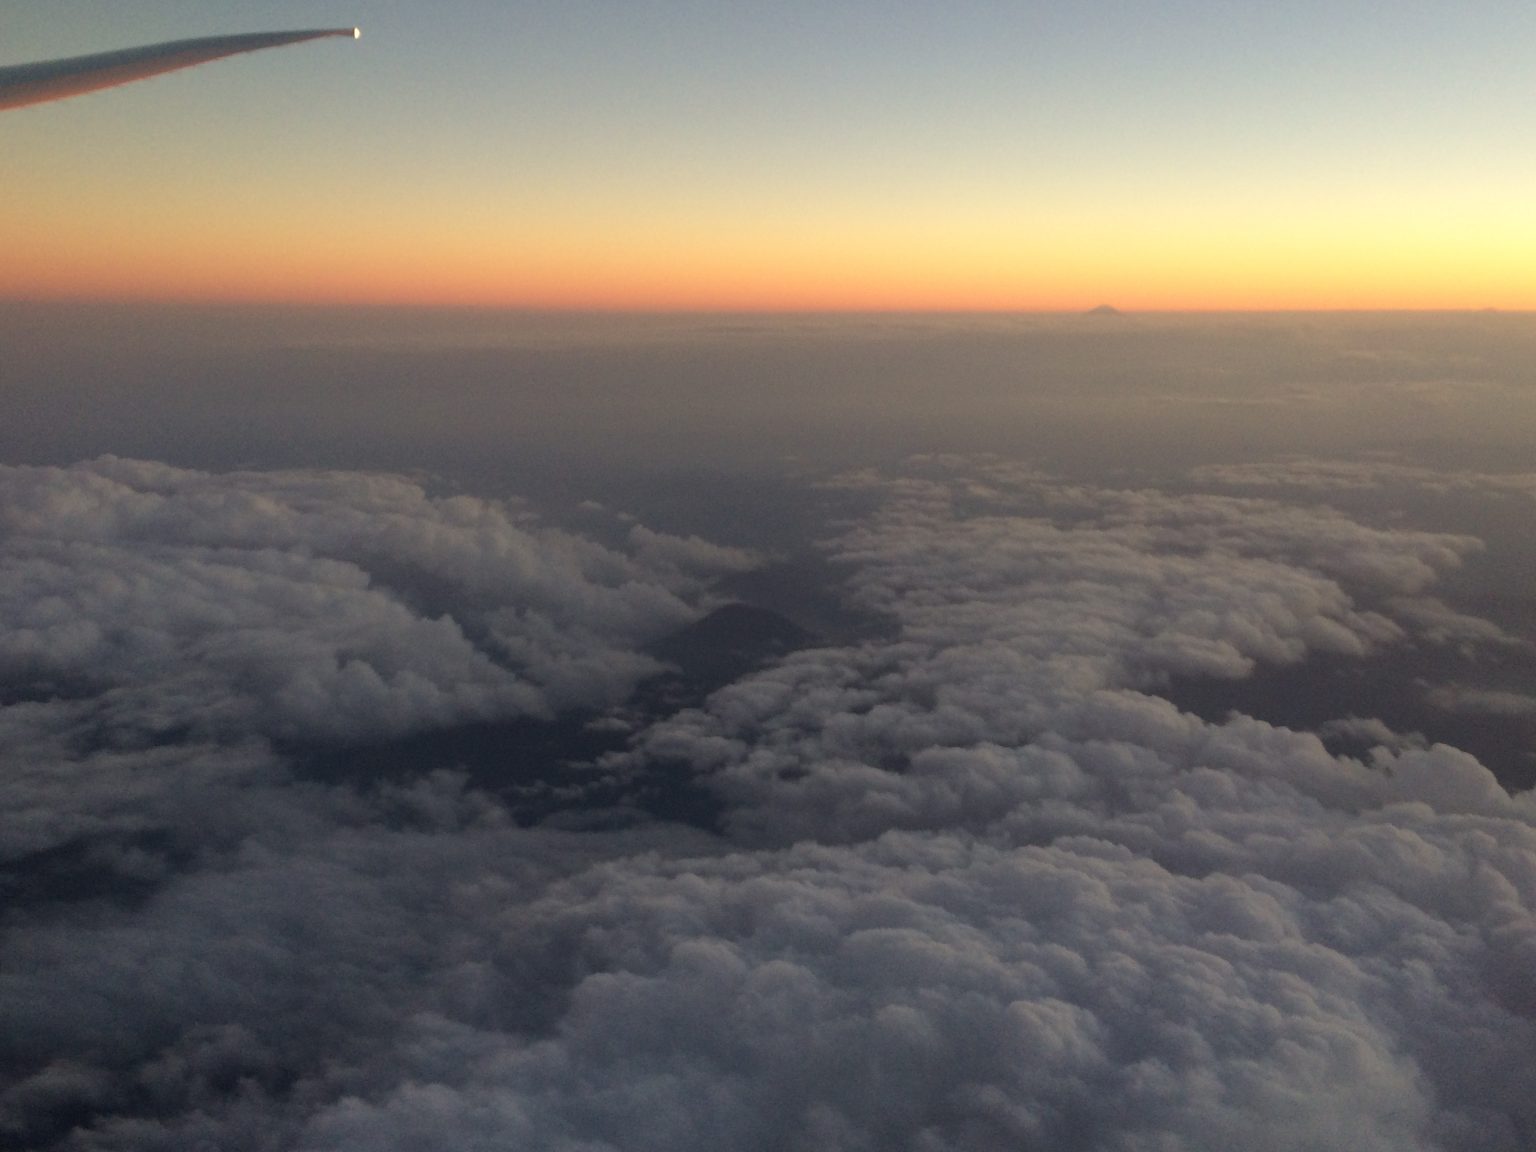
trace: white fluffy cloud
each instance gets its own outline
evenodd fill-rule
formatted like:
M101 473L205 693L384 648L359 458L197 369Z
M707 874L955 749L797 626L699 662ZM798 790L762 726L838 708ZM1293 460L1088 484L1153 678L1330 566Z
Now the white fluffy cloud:
M396 476L309 472L211 474L105 457L74 468L0 468L0 620L0 674L14 696L95 695L105 720L124 728L190 729L200 736L259 733L295 738L388 736L414 729L612 703L657 666L638 651L639 645L692 618L707 577L751 564L746 554L647 531L629 554L539 524L513 506L466 496L432 497L416 482Z
M836 490L869 506L827 542L859 604L892 622L887 638L797 653L645 732L609 769L639 774L684 765L724 801L724 836L665 826L579 834L512 828L496 804L446 773L367 793L286 782L262 744L116 750L113 755L218 760L229 795L262 808L134 906L61 905L12 922L0 961L0 1057L16 1074L0 1098L0 1131L14 1142L74 1149L191 1147L327 1149L1057 1149L1522 1150L1535 1126L1536 804L1508 795L1472 757L1344 716L1330 731L1378 742L1367 761L1331 755L1319 737L1240 717L1211 725L1155 695L1169 674L1243 675L1256 664L1380 650L1426 625L1409 606L1476 545L1465 537L1369 528L1340 515L1267 502L1069 487L1005 464L921 461L902 475L843 478ZM32 764L37 819L69 813L67 777L109 770L58 736L56 761ZM680 571L711 556L700 541L655 547L643 536L613 570ZM364 566L367 532L327 551L268 544L289 562ZM148 669L160 695L181 693L193 647L177 641ZM102 709L122 685L81 680L76 709ZM129 529L114 520L88 546L117 549ZM627 585L588 577L598 604ZM19 726L41 706L16 702L3 713ZM105 577L94 552L74 572ZM80 525L105 522L81 497ZM491 624L469 649L490 651Z
M959 464L939 459L892 483L878 510L831 543L834 557L853 567L852 591L862 605L898 621L900 633L891 643L805 652L715 695L707 709L684 714L646 734L644 748L652 758L682 760L710 773L739 827L758 826L763 836L863 837L885 827L944 826L958 815L948 806L926 816L924 796L963 789L960 760L925 772L937 750L997 746L1007 757L1035 755L1056 739L1101 739L1122 729L1143 750L1184 724L1163 701L1137 694L1181 673L1240 678L1258 663L1295 663L1313 651L1355 656L1402 639L1420 617L1383 614L1478 546L1470 537L1368 528L1334 512L1292 509L1272 502L1054 487L1034 474L996 466L950 474ZM1039 787L1035 771L1017 768L996 773L1016 790ZM865 493L880 493L881 480L863 475L848 483ZM1008 808L1021 798L1003 789L996 801ZM1361 607L1361 594L1379 600L1382 611Z

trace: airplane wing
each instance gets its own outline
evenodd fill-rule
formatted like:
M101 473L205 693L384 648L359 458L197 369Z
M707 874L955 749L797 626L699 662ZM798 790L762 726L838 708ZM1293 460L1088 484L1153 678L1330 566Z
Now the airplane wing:
M183 40L70 58L0 68L0 110L61 99L139 80L233 55L326 37L360 37L358 28L344 28L230 35Z

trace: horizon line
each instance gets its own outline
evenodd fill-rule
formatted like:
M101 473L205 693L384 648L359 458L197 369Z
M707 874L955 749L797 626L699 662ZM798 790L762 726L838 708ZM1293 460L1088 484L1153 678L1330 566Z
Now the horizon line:
M705 315L770 316L1057 316L1094 318L1109 322L1141 316L1199 315L1436 314L1473 315L1536 315L1536 307L1489 305L1335 305L1122 307L1105 303L1055 306L908 306L682 305L550 304L505 302L243 298L87 296L0 296L0 306L163 308L198 308L218 310L461 312L588 316L644 316L651 317Z

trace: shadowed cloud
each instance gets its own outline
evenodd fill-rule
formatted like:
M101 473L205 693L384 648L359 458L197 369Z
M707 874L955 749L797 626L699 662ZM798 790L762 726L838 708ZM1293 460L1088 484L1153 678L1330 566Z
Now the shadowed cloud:
M769 612L708 606L711 580L749 567L753 556L636 524L610 546L549 525L520 501L438 493L408 477L341 471L206 472L107 456L68 468L0 468L0 678L28 690L0 707L0 881L0 1144L63 1151L209 1146L237 1149L862 1150L1246 1148L1514 1152L1531 1146L1536 809L1465 752L1341 711L1311 733L1241 715L1202 720L1160 694L1177 674L1239 680L1267 669L1402 653L1451 627L1426 597L1479 554L1479 540L1260 499L1068 482L1001 459L949 456L836 475L818 486L835 511L821 545L849 600L888 625L874 634L816 646ZM669 714L642 679L663 661L708 683ZM520 782L537 770L559 821L524 827ZM1502 653L1508 638L1465 615L1453 621L1456 642ZM558 748L508 738L551 715ZM338 771L312 771L292 748L323 746Z

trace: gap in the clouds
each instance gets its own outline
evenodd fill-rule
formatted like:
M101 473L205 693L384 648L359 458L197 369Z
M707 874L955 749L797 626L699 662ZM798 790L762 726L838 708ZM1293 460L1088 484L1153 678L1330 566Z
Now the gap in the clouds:
M101 687L83 680L69 679L37 673L21 672L12 674L12 680L0 683L0 708L33 704L52 704L91 700L100 693Z
M0 921L9 921L20 915L34 915L40 908L101 902L131 908L145 903L160 887L167 876L189 868L197 852L172 830L149 829L135 832L104 833L83 837L0 862Z
M498 477L504 487L534 501L544 517L588 534L598 527L590 516L572 515L568 508L594 502L654 530L681 536L696 535L715 544L747 548L800 564L810 564L803 545L821 528L820 494L808 490L792 461L776 460L735 470L667 465L608 472L592 461L566 461L560 468L540 474L504 473ZM804 567L800 575L807 596L814 596L826 582L825 572ZM476 491L480 476L466 476L466 488ZM513 463L506 461L486 465L493 474Z
M1380 720L1396 733L1422 736L1427 742L1447 744L1475 755L1511 794L1536 787L1536 712L1524 715L1459 712L1434 706L1430 694L1436 688L1467 683L1520 685L1536 684L1536 655L1519 648L1497 654L1479 651L1475 656L1436 646L1400 645L1363 657L1318 654L1292 666L1262 665L1246 678L1230 680L1201 677L1177 677L1156 691L1181 709L1215 723L1235 712L1291 729L1316 732L1331 722L1356 718ZM1368 750L1356 743L1346 747L1330 741L1335 750L1357 755Z
M462 773L468 785L496 796L520 825L554 823L569 828L613 828L650 820L684 824L717 832L721 810L716 796L683 763L648 762L641 773L613 771L608 762L628 748L630 735L681 710L701 705L711 693L781 656L819 642L819 638L772 609L732 601L646 647L647 653L667 666L666 671L642 681L624 704L604 711L578 710L547 721L531 718L459 724L374 742L290 742L279 747L301 777L362 787L419 779L439 770Z
M627 726L605 727L602 714L587 712L544 722L530 719L462 724L382 741L343 744L289 743L281 748L302 778L362 787L413 781L443 770L461 773L469 786L496 796L521 825L538 824L562 814L584 814L594 823L599 812L608 826L652 818L713 829L715 818L709 795L685 777L663 775L640 780L616 778L602 771L597 761L626 747Z

